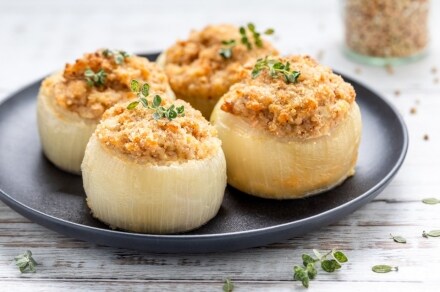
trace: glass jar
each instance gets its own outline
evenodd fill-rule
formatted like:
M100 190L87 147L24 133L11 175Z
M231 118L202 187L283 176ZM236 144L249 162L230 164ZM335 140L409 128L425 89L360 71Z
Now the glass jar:
M364 63L375 65L395 65L405 63L419 59L426 54L429 40L428 22L429 14L429 0L343 0L343 14L345 29L345 53L352 59Z

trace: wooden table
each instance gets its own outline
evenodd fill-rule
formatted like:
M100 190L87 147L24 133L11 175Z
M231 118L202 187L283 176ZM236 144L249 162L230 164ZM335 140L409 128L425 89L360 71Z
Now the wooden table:
M440 238L425 238L421 236L423 230L440 229L440 205L426 205L420 201L426 197L440 197L440 96L440 33L433 30L431 54L421 62L394 68L394 74L382 68L372 68L350 62L341 54L342 25L338 1L242 1L173 1L163 0L150 3L128 0L116 2L92 1L0 1L0 100L21 86L63 66L66 61L72 61L83 53L100 47L119 48L134 52L162 50L179 38L184 38L190 29L200 27L208 23L230 22L238 24L253 21L261 28L274 27L278 33L275 42L283 53L306 53L319 58L324 63L365 83L381 93L399 109L407 124L410 135L410 148L404 165L391 184L373 201L339 222L303 236L268 246L228 253L194 255L188 254L152 254L100 246L62 236L31 222L0 203L0 291L123 290L156 290L221 291L224 278L232 278L237 291L302 290L299 282L292 282L292 266L300 263L300 255L314 248L321 249L342 248L351 260L341 271L331 274L321 272L311 284L311 291L440 291ZM30 248L40 264L36 274L21 274L12 263L12 257ZM381 263L399 266L399 271L386 274L376 274L371 271L372 266ZM433 0L433 27L440 26L440 2ZM394 243L389 237L390 233L402 235L409 240L407 244ZM409 113L414 107L416 114Z

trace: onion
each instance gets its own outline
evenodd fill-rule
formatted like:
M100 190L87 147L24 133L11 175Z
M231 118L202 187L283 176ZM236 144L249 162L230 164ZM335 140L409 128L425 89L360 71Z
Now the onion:
M228 183L238 189L249 194L265 198L282 199L296 199L320 193L330 189L340 184L348 177L354 175L361 135L361 115L358 107L355 102L347 117L327 135L312 139L286 138L277 137L256 126L251 126L249 122L244 118L227 113L220 109L223 99L221 99L214 110L210 120L217 129L227 161L227 169Z
M81 165L88 140L93 133L99 121L81 118L78 114L65 109L58 105L55 100L55 96L49 96L46 90L40 90L37 100L37 121L40 138L44 152L47 158L58 167L65 171L76 174L81 174ZM175 96L170 87L169 87L165 96L171 100L175 100ZM61 73L48 77L58 81L62 78Z
M173 233L186 231L194 229L204 224L216 215L221 205L226 185L226 162L220 146L213 156L200 160L191 160L181 163L174 162L169 165L163 165L141 164L101 144L93 134L87 146L82 168L84 188L87 195L87 203L95 217L114 228L146 233Z
M65 109L56 104L55 98L46 94L43 90L40 90L37 100L37 121L40 138L45 155L50 161L63 170L76 174L80 174L80 167L84 154L85 148L90 137L94 131L97 125L97 121L83 119L76 114Z
M205 118L209 119L213 109L217 103L217 99L212 99L196 97L186 96L188 97L177 97L184 100L191 104L191 106L200 111ZM160 67L164 69L165 69L166 61L166 52L164 52L160 54L156 60L156 64Z

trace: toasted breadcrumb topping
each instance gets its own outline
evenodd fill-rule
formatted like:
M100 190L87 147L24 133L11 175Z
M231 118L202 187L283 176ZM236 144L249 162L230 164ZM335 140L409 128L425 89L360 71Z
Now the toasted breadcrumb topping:
M165 70L170 80L170 84L173 90L179 98L201 98L218 100L229 88L233 84L241 79L241 66L252 59L268 55L278 55L278 53L268 41L263 40L263 47L260 48L255 46L249 51L245 45L241 44L239 29L232 25L224 25L210 25L200 31L192 31L188 39L184 41L179 41L166 51L166 59ZM219 51L223 46L222 41L228 41L232 39L236 40L237 44L232 50L232 55L230 59L225 59L219 55Z
M355 92L353 87L338 75L334 74L330 68L322 66L309 56L290 56L285 58L278 58L283 64L290 62L290 68L301 73L296 83L286 83L282 76L272 77L267 70L263 70L259 76L253 79L251 73L254 63L245 66L246 78L232 86L230 90L224 95L224 99L221 109L232 114L243 117L249 120L251 124L260 126L275 136L294 136L300 138L312 138L327 134L335 126L347 116L355 99Z
M160 92L165 92L168 88L168 79L163 70L154 63L150 62L145 58L132 55L126 57L121 64L117 64L113 55L105 55L103 50L99 50L93 53L87 53L82 58L78 59L72 64L66 64L65 68L62 74L62 78L48 78L42 83L43 90L55 98L57 104L62 107L72 112L76 113L81 117L86 119L97 120L101 117L105 110L114 105L115 103L135 97L130 91L130 83L133 78L142 82L148 82L153 90ZM88 69L92 69L95 73L102 69L107 75L103 86L92 86L87 84L84 73Z
M185 111L185 116L176 118L171 121L165 118L155 120L153 116L154 110L139 106L131 110L126 109L129 102L117 104L105 112L95 132L99 141L105 146L131 158L140 163L151 163L157 165L166 165L173 162L185 162L191 160L199 160L211 157L221 149L221 143L217 136L217 132L201 114L187 103L181 100L172 102L176 107L184 105ZM167 107L172 103L162 99L162 106Z

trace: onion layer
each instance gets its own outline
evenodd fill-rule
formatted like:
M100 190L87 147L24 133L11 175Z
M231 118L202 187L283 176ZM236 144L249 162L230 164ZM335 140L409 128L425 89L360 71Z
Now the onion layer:
M90 137L94 131L97 125L96 121L82 119L79 116L64 109L55 104L54 97L48 96L40 92L37 99L37 121L40 138L44 152L47 158L58 167L65 171L77 174L81 174L81 164L84 154L85 148Z
M203 160L191 160L187 162L161 166L146 164L141 164L101 145L94 134L88 143L82 166L84 188L87 195L87 202L95 217L114 228L146 233L171 233L182 232L197 228L204 224L216 215L221 205L226 185L226 163L223 152L220 148L214 156Z
M354 175L361 135L361 115L358 107L355 102L347 118L327 135L312 139L296 139L278 138L266 132L261 128L251 126L244 118L220 110L221 99L212 113L211 121L217 129L227 161L227 169L228 183L238 189L249 194L265 198L282 199L296 199L323 192L340 184L348 177Z

